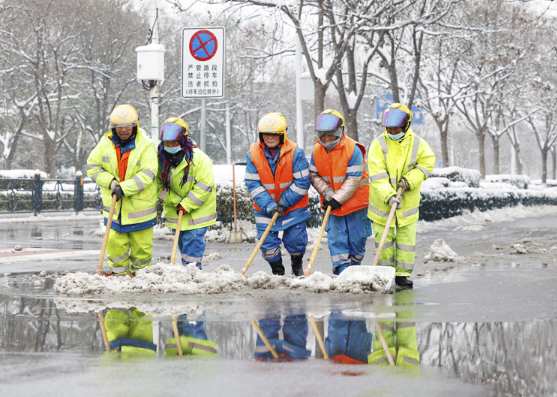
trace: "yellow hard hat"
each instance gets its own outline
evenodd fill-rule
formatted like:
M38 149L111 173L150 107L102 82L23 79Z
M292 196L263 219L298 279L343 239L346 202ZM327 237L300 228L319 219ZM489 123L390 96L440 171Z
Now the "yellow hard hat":
M281 135L281 143L283 143L287 137L287 122L284 116L280 113L269 113L260 119L257 128L261 142L263 142L262 134L274 134Z
M169 118L161 125L159 139L162 141L175 141L180 140L182 136L187 136L189 131L188 125L185 122L185 121L177 117Z
M398 103L393 103L384 111L382 121L382 125L386 127L398 127L402 128L405 133L409 127L412 120L412 115L410 109L406 106L402 104Z
M138 114L136 110L130 105L118 105L112 112L110 116L110 123L111 127L120 127L132 125L138 126Z

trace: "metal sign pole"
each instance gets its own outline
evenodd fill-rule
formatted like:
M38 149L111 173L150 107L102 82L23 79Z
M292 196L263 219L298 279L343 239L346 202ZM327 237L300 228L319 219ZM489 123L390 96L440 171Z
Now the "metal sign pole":
M206 99L201 99L201 110L200 131L200 148L204 153L206 150Z

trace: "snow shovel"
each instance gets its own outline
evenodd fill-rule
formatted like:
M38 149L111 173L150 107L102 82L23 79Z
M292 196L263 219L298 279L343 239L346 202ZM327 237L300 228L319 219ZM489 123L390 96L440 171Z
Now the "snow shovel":
M183 353L179 334L177 324L177 318L176 316L172 316L172 324L175 341L177 347L178 353L179 356L183 356ZM180 210L180 216L179 220L181 221L182 210L181 212Z
M113 194L112 198L112 202L109 214L107 221L106 229L99 260L96 273L99 275L102 275L102 270L104 259L105 254L110 230L113 216L117 200L117 196Z
M229 244L241 244L242 242L242 231L238 232L237 227L237 216L236 199L235 176L235 171L234 164L232 165L233 175L233 200L234 222L234 231L230 232L229 240Z
M256 246L250 257L241 271L242 275L246 275L245 274L251 264L266 238L271 229L279 215L278 211L277 213L275 213L270 222Z
M104 319L102 311L98 311L100 312L97 312L100 322L100 326L103 339L105 346L106 352L109 353L111 352L110 346L110 342L109 344L105 325L105 319Z
M309 264L304 274L304 277L308 277L311 273L311 270L316 257L325 228L332 209L330 206L328 206L324 217L323 222L318 235L312 254L310 258Z
M171 257L171 264L175 264L175 261L177 249L178 246L180 233L183 214L183 210L180 210L179 213L176 230Z
M391 287L395 277L395 268L390 266L378 266L380 256L382 251L393 219L395 214L396 208L399 204L398 203L394 203L391 208L384 231L377 249L373 264L372 266L350 266L339 275L338 280L341 281L352 278L351 276L358 274L365 275L376 275L389 280L382 292L388 291ZM396 198L400 198L405 189L399 188L397 192Z

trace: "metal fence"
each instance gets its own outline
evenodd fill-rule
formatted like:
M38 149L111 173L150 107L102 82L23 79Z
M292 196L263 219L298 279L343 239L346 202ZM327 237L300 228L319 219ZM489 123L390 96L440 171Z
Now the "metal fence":
M75 211L77 213L81 211L100 211L102 207L101 189L93 180L84 180L82 173L78 172L75 179L42 179L40 174L35 174L34 179L16 179L0 178L0 213L32 213L37 214L43 212ZM91 189L84 189L87 184L91 185Z

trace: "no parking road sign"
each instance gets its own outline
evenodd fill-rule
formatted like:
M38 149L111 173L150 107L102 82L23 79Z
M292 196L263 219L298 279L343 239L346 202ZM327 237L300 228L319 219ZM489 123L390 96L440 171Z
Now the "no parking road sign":
M211 28L184 28L182 36L182 97L187 98L216 98L223 97L224 93L224 55L225 47L223 27L213 27Z

